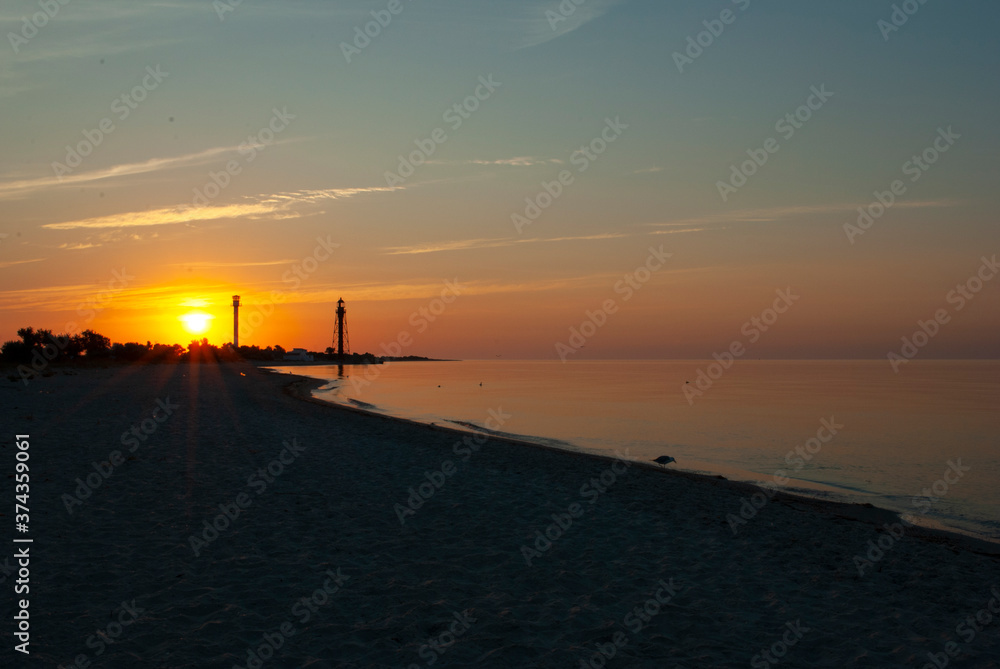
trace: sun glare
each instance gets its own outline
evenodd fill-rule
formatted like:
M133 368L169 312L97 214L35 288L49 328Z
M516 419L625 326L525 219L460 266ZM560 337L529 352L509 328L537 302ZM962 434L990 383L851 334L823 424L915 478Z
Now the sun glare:
M215 316L201 312L190 312L179 317L186 332L193 335L198 335L203 334L209 329L212 320Z

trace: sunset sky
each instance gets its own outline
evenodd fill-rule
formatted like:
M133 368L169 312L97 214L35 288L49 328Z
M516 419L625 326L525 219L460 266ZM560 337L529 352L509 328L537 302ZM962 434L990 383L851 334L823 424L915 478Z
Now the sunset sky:
M777 288L800 297L749 349L748 358L883 357L941 308L950 315L921 357L995 357L1000 355L1000 275L959 308L949 294L999 252L1000 56L996 2L930 0L894 26L892 2L585 0L477 0L275 1L255 0L69 1L49 19L37 1L13 0L0 8L0 133L0 342L27 324L63 332L73 322L118 340L185 344L194 337L180 317L193 312L213 316L205 336L219 345L232 339L231 295L242 295L244 319L261 312L240 343L324 349L332 343L336 299L346 299L352 351L380 353L404 331L414 338L404 354L462 358L556 358L555 345L610 299L617 308L574 358L705 358L739 340L744 323L773 304ZM844 230L897 179L900 195L861 235ZM620 282L650 259L650 248L673 255L628 297ZM751 154L768 157L739 188L719 189ZM448 281L461 289L433 322L413 313L436 307ZM512 218L540 196L546 209L519 230ZM937 161L923 169L910 161L926 152ZM395 179L412 153L421 164Z

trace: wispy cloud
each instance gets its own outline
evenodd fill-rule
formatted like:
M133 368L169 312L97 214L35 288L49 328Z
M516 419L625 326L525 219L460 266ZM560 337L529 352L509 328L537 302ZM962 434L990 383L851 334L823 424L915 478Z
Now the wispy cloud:
M341 296L353 302L368 301L423 300L440 295L443 279L456 280L461 287L462 296L557 291L594 287L609 287L622 278L618 272L599 272L590 274L553 277L522 281L482 280L467 281L459 277L416 277L406 282L369 282L328 284L310 283L309 288L286 293L286 303L319 304L334 304ZM242 303L249 308L258 299L265 304L270 298L271 286L257 286L256 291L244 290L241 294ZM719 271L718 267L707 266L690 268L662 269L657 274L669 275L686 274ZM226 307L231 294L228 289L219 291L213 302ZM282 284L277 282L272 285L280 288Z
M634 174L642 174L655 173L662 172L665 168L657 166L653 166L648 168L636 170L631 173Z
M496 159L492 160L486 159L450 160L445 161L439 160L427 161L428 164L443 165L472 165L495 166L528 167L533 166L555 164L561 164L565 161L558 159L550 159L527 156L522 156L506 159Z
M332 305L342 296L355 303L360 301L379 302L430 299L440 294L444 280L457 280L463 295L511 294L568 290L593 287L609 287L622 276L614 271L589 274L516 281L488 280L465 280L460 277L417 277L404 281L337 283L310 282L308 287L292 291L279 279L250 285L241 285L240 291L243 308L251 311L256 305L273 305L273 290L283 290L284 304ZM228 283L172 282L158 285L135 285L116 293L113 304L115 310L154 312L173 310L181 306L197 306L208 313L229 314L234 286ZM97 284L68 284L0 292L0 310L43 309L53 311L73 311L106 288ZM670 275L718 271L717 267L663 269L657 274Z
M532 10L532 14L526 22L526 31L516 48L527 48L539 45L570 33L603 16L610 10L624 2L624 0L588 0L582 4L567 1L561 3L557 0L549 0L538 3ZM560 7L574 7L574 10L567 16L560 12Z
M0 71L0 99L10 98L14 98L23 93L40 88L43 86L36 80L21 76L7 69L4 69Z
M354 187L319 190L306 190L276 193L247 198L248 202L220 205L180 205L143 211L127 212L78 220L45 224L42 228L54 230L121 228L184 224L224 219L259 218L278 220L301 217L302 213L295 210L297 206L314 204L322 201L348 198L363 194L387 192L403 190L404 186L390 187Z
M333 304L344 294L352 301L378 301L423 300L440 294L444 278L452 281L455 277L417 277L404 282L368 282L327 284L311 283L308 289L284 292L284 304ZM234 286L221 283L172 283L163 285L134 286L116 293L113 304L115 310L156 311L172 310L180 306L197 306L210 313L214 309L228 313ZM105 288L98 285L68 284L0 292L0 310L45 309L53 311L72 311ZM549 291L589 285L602 285L614 280L614 274L597 274L593 275L514 282L458 280L463 295ZM251 310L258 304L273 304L273 289L288 289L280 280L241 288L241 299L244 309Z
M64 59L84 59L113 56L121 54L179 44L182 40L177 38L137 39L131 41L110 38L119 34L117 32L96 35L86 41L64 42L48 41L43 45L30 43L22 48L17 57L18 63L25 64L36 62L46 62Z
M49 188L78 185L92 182L208 163L221 155L236 151L238 147L215 147L196 153L166 158L155 158L141 162L124 164L63 176L48 175L14 181L0 182L0 199L6 198Z
M546 238L488 238L461 240L446 242L431 243L422 245L384 248L383 250L386 255L409 255L451 251L505 247L526 244L580 241L605 240L633 236L627 233L606 233L593 235Z
M90 248L96 248L101 246L101 244L89 243L66 243L62 244L57 248L64 250L82 250Z
M108 285L92 284L61 284L6 291L0 294L0 309L29 309L36 310L69 311L79 309L85 302L106 289ZM116 293L113 304L115 309L154 309L177 305L178 295L198 294L207 288L204 286L168 284L157 286L134 286ZM207 289L226 292L228 286L212 286Z
M16 261L10 261L0 262L0 268L5 268L14 266L33 263L40 262L45 260L45 258L35 258L37 259L32 259Z
M400 191L406 188L402 186L393 186L391 187L357 187L335 188L319 190L302 190L279 193L268 196L261 200L263 203L288 204L315 203L328 200L339 200L365 194Z
M689 228L672 228L655 230L649 233L654 235L675 234L689 233L700 232L708 230L710 228L700 227L691 227ZM715 228L716 230L721 228Z
M332 304L343 295L349 295L352 301L389 301L419 299L425 299L439 295L442 288L442 279L419 279L411 282L399 283L374 283L342 284L335 286L316 286L312 290L299 292L289 296L289 302L316 304ZM464 296L505 293L537 292L568 289L576 286L599 285L613 279L614 274L580 276L517 282L487 281L465 281L457 279ZM450 281L456 277L447 277Z
M178 263L172 263L167 266L177 266L197 268L220 268L243 267L258 267L284 265L289 265L298 261L295 259L281 259L277 260L252 262L200 262Z
M103 22L113 19L123 20L134 17L145 17L161 10L175 11L185 9L197 10L204 13L204 4L197 0L184 2L180 1L150 0L140 3L124 3L119 0L115 0L111 2L95 0L85 3L74 3L67 9L65 0L60 5L59 22ZM18 22L23 18L39 10L36 3L21 3L26 6L24 11L19 12L13 9L0 10L0 22Z
M648 224L651 226L663 228L699 225L745 223L761 223L774 222L804 216L841 215L856 212L858 207L867 206L870 202L855 202L814 205L804 205L715 212L701 216L679 219L668 222ZM936 200L898 201L893 208L908 209L943 208L958 206L964 203L960 200L946 199Z
M44 224L42 228L57 230L111 228L139 227L188 223L198 221L206 221L246 217L252 214L260 214L273 211L273 207L261 204L234 204L232 205L206 206L197 207L184 205L137 212L130 212L59 223Z

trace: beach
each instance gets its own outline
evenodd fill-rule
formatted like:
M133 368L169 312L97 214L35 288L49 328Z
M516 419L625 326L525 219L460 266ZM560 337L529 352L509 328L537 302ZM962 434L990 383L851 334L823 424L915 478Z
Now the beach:
M276 371L311 376L327 383L312 393L317 399L422 423L483 428L488 420L492 433L563 449L609 456L627 449L631 459L648 462L666 454L676 459L671 468L779 487L784 491L832 501L872 505L909 515L918 524L964 532L992 541L1000 541L1000 455L994 435L1000 433L1000 366L994 361L921 361L912 363L904 375L894 375L883 361L738 361L692 403L685 398L686 381L704 375L705 361L544 361L468 361L395 363L365 367L322 365L275 367ZM946 472L950 481L933 486Z
M30 656L15 652L16 638L6 631L4 654L26 666L191 667L603 667L853 667L995 666L1000 656L1000 545L908 525L895 514L870 507L822 502L618 458L581 454L417 424L327 405L308 396L320 381L267 372L249 364L183 364L67 370L28 383L3 380L5 496L14 497L15 435L30 435L31 513ZM3 572L6 588L13 582L13 549ZM4 511L8 535L13 534L14 514ZM6 597L4 615L14 616L13 597Z

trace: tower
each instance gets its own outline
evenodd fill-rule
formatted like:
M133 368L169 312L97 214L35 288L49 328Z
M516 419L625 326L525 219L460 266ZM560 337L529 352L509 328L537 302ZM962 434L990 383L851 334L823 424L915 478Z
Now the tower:
M342 298L338 300L336 313L337 317L336 334L336 348L338 359L343 360L345 353L345 340L347 340L347 351L349 354L349 338L347 333L346 314L345 302Z
M233 345L234 349L239 349L238 334L239 321L238 317L240 302L240 295L234 295L232 304L233 306Z

